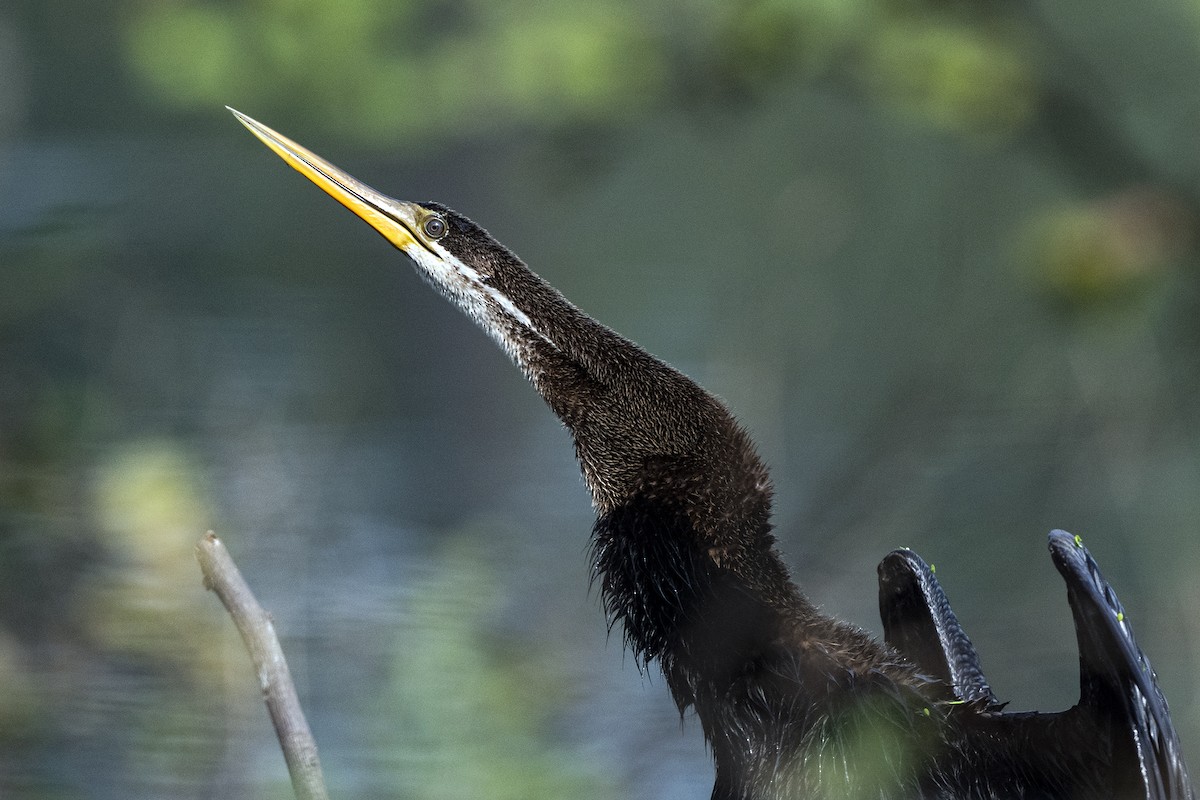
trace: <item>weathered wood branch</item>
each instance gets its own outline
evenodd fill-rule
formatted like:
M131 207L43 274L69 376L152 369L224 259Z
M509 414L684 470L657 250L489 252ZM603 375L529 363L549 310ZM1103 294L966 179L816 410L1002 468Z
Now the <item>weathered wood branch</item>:
M205 587L216 593L232 618L251 657L267 707L287 764L294 792L298 800L328 800L316 745L300 705L297 693L269 614L262 608L219 538L210 530L197 545L196 553L203 575Z

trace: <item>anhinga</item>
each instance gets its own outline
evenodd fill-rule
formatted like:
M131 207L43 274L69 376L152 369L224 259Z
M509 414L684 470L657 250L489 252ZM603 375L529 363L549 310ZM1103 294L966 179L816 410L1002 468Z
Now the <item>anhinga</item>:
M715 800L781 800L785 798L1193 798L1169 711L1117 598L1078 538L1057 530L1049 536L1053 562L1066 582L1080 650L1081 700L1061 713L1005 713L984 678L974 651L929 567L911 551L895 550L878 567L885 643L822 613L792 582L770 532L771 481L748 436L722 404L688 378L579 310L478 225L446 206L389 199L278 133L234 110L239 120L280 157L368 223L413 260L419 273L474 319L514 360L569 431L598 516L593 532L594 577L611 623L623 626L625 640L642 663L658 662L679 709L694 707L715 760Z

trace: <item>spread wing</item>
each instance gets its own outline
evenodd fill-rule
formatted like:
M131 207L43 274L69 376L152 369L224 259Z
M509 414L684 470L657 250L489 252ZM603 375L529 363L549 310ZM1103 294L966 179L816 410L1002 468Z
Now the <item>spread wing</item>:
M1080 651L1081 701L1068 714L1085 714L1101 720L1115 732L1114 756L1128 762L1116 771L1131 776L1127 794L1153 800L1193 800L1194 795L1167 704L1157 684L1155 673L1134 638L1129 619L1116 595L1079 537L1057 530L1050 534L1049 545L1055 565L1066 583Z
M885 641L915 664L920 671L940 681L948 690L943 700L964 701L979 705L981 709L996 710L1002 707L985 679L974 647L959 623L931 568L913 550L899 549L886 556L878 567L880 589L879 598Z
M896 550L879 565L880 607L886 642L943 687L941 700L968 702L956 722L969 737L982 743L971 750L977 758L995 755L989 763L970 763L982 775L980 786L1040 788L1054 796L1065 793L1143 800L1196 800L1175 730L1153 669L1135 641L1127 614L1080 538L1055 530L1048 541L1054 563L1065 581L1076 630L1080 657L1080 702L1060 713L999 713L1002 708L983 675L975 649L958 622L931 568L911 550ZM998 741L1008 744L994 754Z

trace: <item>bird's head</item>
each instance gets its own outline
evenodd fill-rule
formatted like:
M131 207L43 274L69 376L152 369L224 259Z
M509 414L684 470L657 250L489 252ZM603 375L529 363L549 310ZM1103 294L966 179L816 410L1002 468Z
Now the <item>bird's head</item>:
M542 339L530 317L510 299L510 294L520 289L510 285L527 271L517 258L484 230L461 214L435 203L396 200L381 193L283 135L234 109L229 109L253 133L286 162L366 222L416 263L419 274L442 292L487 331L524 368L528 342Z

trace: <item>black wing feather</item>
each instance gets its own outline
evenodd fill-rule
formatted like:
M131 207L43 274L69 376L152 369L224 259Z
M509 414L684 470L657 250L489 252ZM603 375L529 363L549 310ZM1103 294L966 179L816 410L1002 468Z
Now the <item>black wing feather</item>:
M1080 538L1058 529L1050 534L1049 545L1055 566L1066 582L1080 650L1081 700L1072 712L1104 719L1126 742L1115 742L1114 754L1126 753L1137 762L1130 765L1141 783L1136 794L1150 800L1193 800L1194 795L1167 706L1150 663L1136 643L1128 617L1116 595Z
M948 695L942 699L965 701L980 705L982 709L997 710L1002 707L985 678L972 642L963 630L931 568L913 550L899 549L886 556L878 567L880 610L886 643L912 661L922 672L941 681L948 688Z

